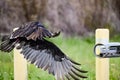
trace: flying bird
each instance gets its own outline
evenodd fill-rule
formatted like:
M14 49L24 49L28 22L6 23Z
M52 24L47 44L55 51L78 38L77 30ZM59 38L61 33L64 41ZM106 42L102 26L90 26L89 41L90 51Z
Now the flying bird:
M64 79L71 80L78 80L82 78L88 78L85 76L81 75L81 73L87 73L87 71L81 70L79 67L80 64L76 62L71 59L66 55L53 43L45 39L48 38L57 37L60 33L61 32L57 32L53 33L47 30L44 26L44 25L39 22L35 21L32 22L29 22L25 24L22 25L12 32L12 33L9 37L2 41L2 43L0 45L0 50L5 52L9 52L13 50L14 48L21 49L21 51L20 53L24 55L24 58L30 62L30 63L35 65L39 68L43 69L44 71L48 71L48 73L54 75L56 80L66 80Z

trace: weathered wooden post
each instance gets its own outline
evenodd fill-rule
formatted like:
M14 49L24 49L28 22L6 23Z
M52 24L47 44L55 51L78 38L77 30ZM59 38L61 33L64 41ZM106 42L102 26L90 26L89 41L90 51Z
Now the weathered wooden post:
M14 80L27 80L27 62L24 58L22 54L20 54L20 50L14 49ZM16 30L16 29L17 28L13 29Z
M109 59L107 58L100 58L96 57L96 80L109 80ZM97 29L95 34L97 35L95 35L96 39L96 44L99 43L104 43L102 44L107 43L109 42L109 30L107 29ZM101 53L98 51L100 50L95 51L97 52L97 54Z

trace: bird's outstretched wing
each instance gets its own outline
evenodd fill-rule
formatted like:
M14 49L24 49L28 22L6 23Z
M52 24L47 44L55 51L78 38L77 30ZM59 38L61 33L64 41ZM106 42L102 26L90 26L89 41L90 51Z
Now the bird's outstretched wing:
M11 40L12 39L20 37L26 37L29 41L30 39L34 40L38 39L42 39L46 37L50 37L48 38L53 37L55 37L59 35L60 33L61 32L57 32L53 33L47 30L40 22L34 22L36 21L32 22L29 22L25 24L20 26L21 27L17 27L19 28L14 31L13 32L11 36Z
M22 44L23 42L20 43L23 45L22 48L21 54L23 54L26 59L31 63L36 65L37 67L49 72L49 74L53 74L55 76L56 80L66 80L64 79L73 80L79 80L81 78L87 78L84 76L80 74L82 73L86 73L86 71L80 70L78 66L79 64L75 62L66 56L57 46L50 42L45 40L38 40L36 41L30 40L26 42L24 42L26 44Z
M64 79L73 80L79 80L81 78L87 78L84 76L80 74L82 73L86 73L86 71L80 70L78 66L80 65L69 58L55 45L52 43L44 39L44 38L49 37L54 37L59 35L61 33L52 33L45 28L41 23L37 22L30 22L23 25L13 32L10 37L5 40L4 39L0 45L0 50L2 51L9 52L14 49L14 47L19 43L20 45L16 47L19 49L23 48L22 49L21 54L23 54L25 58L33 64L35 64L37 67L49 72L49 74L53 74L55 76L56 80L66 80Z
M49 38L58 36L60 33L61 32L57 32L53 33L49 31L39 22L33 21L35 22L29 22L23 25L22 25L15 30L13 32L11 35L7 36L7 39L2 39L0 46L0 50L2 51L9 52L14 49L15 45L24 39L31 40L32 40L36 41L37 39L41 40L47 37L49 37Z

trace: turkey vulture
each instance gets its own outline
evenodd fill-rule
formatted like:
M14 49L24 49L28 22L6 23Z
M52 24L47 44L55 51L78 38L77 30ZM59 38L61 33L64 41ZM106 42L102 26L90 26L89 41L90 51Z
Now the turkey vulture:
M85 76L81 75L81 73L84 73L88 72L80 69L79 70L79 66L80 64L72 60L61 51L56 45L51 42L46 40L46 37L50 38L58 36L60 33L61 32L57 32L53 33L47 30L40 22L35 21L33 22L29 22L21 26L14 31L13 32L10 36L10 37L3 41L2 42L0 46L0 50L5 52L9 52L13 50L16 46L17 49L21 49L21 51L20 53L24 55L24 58L28 60L30 63L35 65L39 68L43 69L44 71L48 71L49 74L53 74L54 75L56 80L66 80L64 79L73 80L79 80L81 78L88 78ZM18 44L20 45L17 45Z

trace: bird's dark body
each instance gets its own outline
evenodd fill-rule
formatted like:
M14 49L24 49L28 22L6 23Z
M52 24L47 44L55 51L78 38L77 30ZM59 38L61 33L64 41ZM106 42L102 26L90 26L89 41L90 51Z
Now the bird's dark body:
M45 28L41 23L37 22L29 22L24 25L20 26L17 30L13 31L13 32L10 37L2 42L0 46L0 50L5 52L9 52L13 50L18 43L20 45L15 48L19 49L22 49L21 54L23 54L26 59L33 64L35 64L37 67L49 72L49 74L53 74L55 76L56 80L66 80L64 79L72 80L70 79L79 80L81 78L87 78L84 76L79 74L84 73L86 73L86 71L80 70L77 65L81 65L78 63L77 63L66 56L56 45L51 42L46 40L45 38L47 37L50 38L58 36L60 33L61 32L52 33Z

